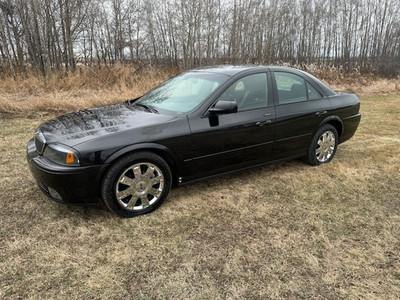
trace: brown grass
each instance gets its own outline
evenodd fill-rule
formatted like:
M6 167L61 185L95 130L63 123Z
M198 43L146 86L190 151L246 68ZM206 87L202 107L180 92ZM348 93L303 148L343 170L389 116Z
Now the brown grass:
M75 74L69 74L62 77L55 75L49 78L36 77L33 73L23 77L19 77L16 81L9 77L1 78L0 85L0 114L32 114L50 112L66 112L89 107L100 106L134 98L140 96L162 82L179 72L179 70L171 68L132 67L116 65L112 67L92 68L80 67Z
M30 115L67 112L85 108L120 102L140 96L163 81L180 72L179 68L169 68L137 67L116 65L112 67L92 68L80 66L75 74L69 74L62 77L55 75L49 78L38 77L32 74L21 76L15 81L9 76L0 77L0 115ZM303 68L329 84L336 90L353 92L359 95L384 94L400 93L400 78L391 80L380 78L376 78L372 75L362 75L356 71L346 75L341 69L323 69L310 65Z
M352 140L340 145L335 158L330 164L312 168L299 161L287 162L175 189L160 209L148 215L132 219L121 219L103 209L64 206L50 201L38 190L25 162L25 145L37 126L51 116L32 115L27 117L0 118L0 190L0 299L281 299L397 299L400 294L400 136L400 94L361 96L363 117L358 131Z

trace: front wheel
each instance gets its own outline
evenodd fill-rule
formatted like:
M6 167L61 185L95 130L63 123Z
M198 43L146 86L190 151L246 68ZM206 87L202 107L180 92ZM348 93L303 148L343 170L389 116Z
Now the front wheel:
M329 124L326 124L319 129L315 134L311 142L307 155L304 159L306 163L315 166L326 163L330 162L333 158L336 152L338 144L338 139L339 139L337 131L335 127Z
M171 187L172 177L170 169L167 163L159 156L151 152L139 152L129 154L125 156L112 165L103 178L101 190L102 198L107 207L112 211L123 217L128 218L147 213L152 211L160 206L167 196Z

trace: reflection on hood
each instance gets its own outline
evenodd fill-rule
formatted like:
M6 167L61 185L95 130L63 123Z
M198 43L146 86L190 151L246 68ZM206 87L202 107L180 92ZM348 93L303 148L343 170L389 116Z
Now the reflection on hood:
M157 124L166 123L177 117L152 113L141 108L129 105L129 101L124 103L78 111L60 116L41 125L39 128L46 138L47 142L59 142L69 144L73 141L78 144L82 139L86 140L96 137L124 131L135 128L140 128L150 127Z

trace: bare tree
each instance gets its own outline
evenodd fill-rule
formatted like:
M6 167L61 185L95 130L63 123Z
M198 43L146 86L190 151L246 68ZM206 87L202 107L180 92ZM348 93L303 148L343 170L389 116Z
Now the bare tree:
M159 64L180 65L185 68L218 63L274 63L289 62L299 64L314 64L332 66L348 71L356 68L362 72L378 72L387 76L396 76L400 69L400 2L396 0L237 0L230 1L218 0L0 0L0 65L16 77L28 67L44 77L53 72L66 73L75 71L78 60L89 66L142 61Z

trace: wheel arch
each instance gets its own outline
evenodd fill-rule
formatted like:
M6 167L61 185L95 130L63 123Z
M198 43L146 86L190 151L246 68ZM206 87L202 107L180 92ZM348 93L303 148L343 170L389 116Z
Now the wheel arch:
M172 177L172 182L175 186L177 182L178 166L177 162L178 158L175 155L170 149L165 146L159 144L151 143L144 143L142 144L137 144L128 146L121 149L114 153L109 157L108 157L104 163L104 166L99 174L98 182L101 182L108 169L112 166L112 164L124 156L134 152L151 152L161 157L168 165L171 171Z
M330 116L322 121L320 124L319 128L327 124L334 126L338 134L339 138L339 141L344 131L344 126L342 120L337 116Z

